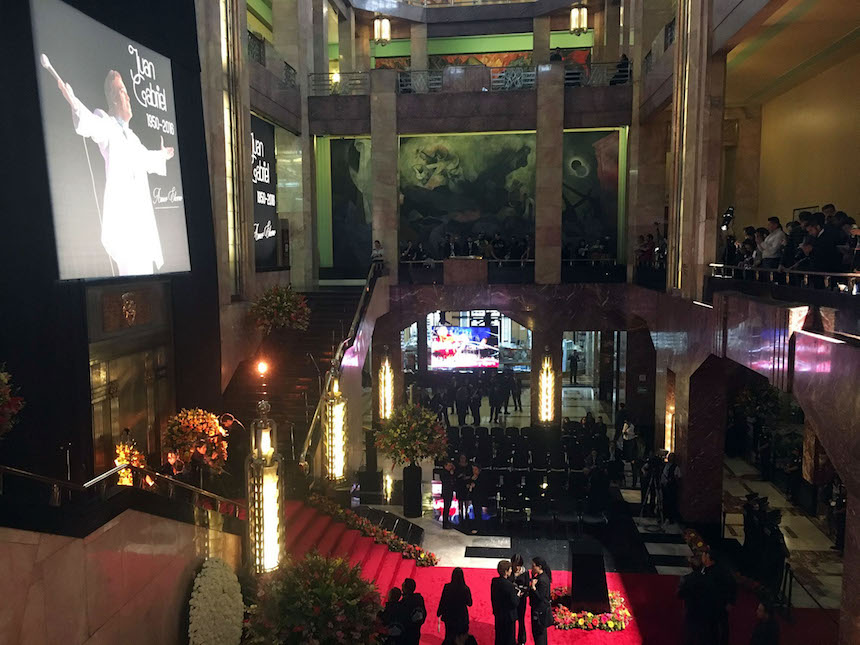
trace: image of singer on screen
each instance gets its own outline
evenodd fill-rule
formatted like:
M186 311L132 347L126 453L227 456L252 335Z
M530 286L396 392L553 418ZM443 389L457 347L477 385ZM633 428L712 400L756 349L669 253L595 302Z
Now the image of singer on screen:
M75 96L72 86L56 75L58 88L71 107L73 128L77 134L90 139L98 145L105 163L105 183L101 214L101 243L116 266L120 276L153 274L165 264L151 197L148 174L167 175L167 163L174 155L174 147L165 147L162 139L160 149L148 150L128 125L133 115L129 95L120 72L111 69L105 78L104 87L107 111L100 109L90 110Z

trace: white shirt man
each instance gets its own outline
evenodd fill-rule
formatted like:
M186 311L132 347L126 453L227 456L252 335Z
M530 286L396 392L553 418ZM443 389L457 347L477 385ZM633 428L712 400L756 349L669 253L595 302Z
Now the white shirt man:
M105 185L102 212L101 242L108 254L117 265L120 276L152 274L164 264L163 254L153 208L148 177L149 173L166 176L166 161L174 156L174 150L163 146L157 150L148 150L128 125L132 114L129 97L119 72L111 71L106 77L105 90L109 113L99 109L92 112L76 97L68 83L59 87L72 108L73 122L77 134L92 139L99 147L105 162Z
M775 217L768 218L767 226L769 233L765 239L758 246L761 253L762 263L765 268L778 268L784 247L787 241L787 237L780 224L779 219Z

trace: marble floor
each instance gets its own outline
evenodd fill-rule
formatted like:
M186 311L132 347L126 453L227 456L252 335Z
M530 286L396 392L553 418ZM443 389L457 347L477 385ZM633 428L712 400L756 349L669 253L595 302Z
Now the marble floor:
M779 509L782 513L781 525L790 554L789 560L796 579L793 591L793 606L811 609L820 606L829 609L840 607L843 569L841 556L830 548L834 543L804 511L792 505L782 492L770 482L761 481L759 471L744 460L727 457L724 462L724 477L723 484L724 507L729 511L726 516L725 537L735 538L742 543L744 538L743 517L740 511L746 494L754 492L767 497L771 507Z

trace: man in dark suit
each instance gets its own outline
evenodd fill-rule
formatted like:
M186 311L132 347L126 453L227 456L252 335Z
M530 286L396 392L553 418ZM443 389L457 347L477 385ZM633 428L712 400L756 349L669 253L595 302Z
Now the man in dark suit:
M517 610L519 602L519 593L510 578L512 567L511 561L503 560L498 563L497 570L500 575L491 581L491 603L495 621L495 645L515 645L515 626L517 619Z
M442 521L443 519L443 529L450 529L450 511L455 490L457 483L455 472L455 466L453 461L448 460L445 464L441 476L442 497L444 503Z
M823 213L818 212L813 214L807 226L807 233L815 239L814 243L812 257L813 270L820 272L840 272L842 267L842 257L837 247L838 243L837 235L831 228L826 226Z

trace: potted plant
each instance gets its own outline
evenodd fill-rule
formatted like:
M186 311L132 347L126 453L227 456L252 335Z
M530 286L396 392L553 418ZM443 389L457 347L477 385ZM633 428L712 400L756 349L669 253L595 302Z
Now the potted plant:
M417 517L421 515L421 492L422 472L419 463L423 459L444 457L447 453L447 437L444 429L438 421L436 414L418 405L407 405L396 409L389 420L383 423L376 435L376 446L382 454L392 460L394 466L404 465L403 476L403 508L405 517Z
M373 583L362 579L359 566L353 567L344 559L324 557L312 552L298 562L288 562L275 571L260 577L256 604L251 606L247 630L247 642L260 645L359 644L373 645L382 642L382 630L378 615L382 608L379 595Z
M221 474L227 459L227 430L220 424L217 416L210 412L200 409L183 409L168 419L164 440L165 448L175 452L186 465L193 466L196 462L204 463L213 474Z
M310 318L310 310L304 295L292 290L291 286L276 285L264 291L250 309L249 314L255 325L268 335L274 330L295 330L304 331L308 329Z
M4 366L0 365L0 439L4 435L11 431L17 420L17 415L24 406L24 400L21 396L16 396L12 384L12 377L10 373L6 371Z

